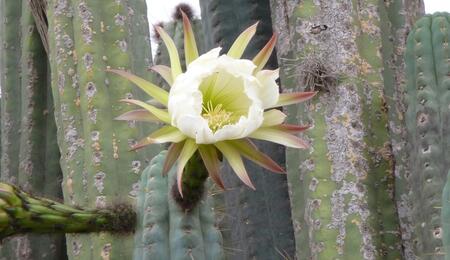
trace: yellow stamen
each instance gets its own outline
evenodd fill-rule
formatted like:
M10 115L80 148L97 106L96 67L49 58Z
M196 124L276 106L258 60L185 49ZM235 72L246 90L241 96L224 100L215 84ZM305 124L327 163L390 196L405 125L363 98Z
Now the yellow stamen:
M226 125L234 123L233 117L233 113L229 112L224 109L223 110L222 104L219 104L214 107L211 101L210 101L203 105L203 111L202 116L208 121L208 125L213 132L215 132L219 129Z

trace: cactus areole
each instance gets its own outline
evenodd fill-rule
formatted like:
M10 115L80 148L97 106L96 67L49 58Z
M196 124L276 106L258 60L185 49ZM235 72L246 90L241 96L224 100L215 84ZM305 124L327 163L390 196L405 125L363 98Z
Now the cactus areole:
M131 111L117 118L121 120L152 121L167 124L138 143L134 148L138 149L150 144L171 142L163 172L167 172L177 161L177 180L176 185L180 196L185 199L190 194L197 194L192 189L202 189L203 182L209 175L218 186L225 188L218 173L221 155L226 159L237 175L245 184L255 189L244 167L242 156L274 172L283 174L284 170L266 155L259 151L249 138L264 140L295 148L307 148L307 144L293 134L306 130L308 126L301 126L284 124L285 113L273 108L301 102L313 97L316 92L303 92L279 94L276 80L279 76L279 70L262 70L273 51L276 40L274 35L262 50L251 60L241 59L242 54L256 31L257 23L240 34L226 54L220 55L220 47L199 56L193 32L188 18L183 14L185 60L187 69L183 73L175 43L161 27L156 28L169 52L171 67L156 65L153 69L163 77L171 87L169 92L128 72L110 69L110 71L128 79L141 88L155 100L168 108L163 109L139 100L127 99L121 101L139 106L144 109ZM204 171L208 174L190 173L192 171ZM191 178L200 178L195 182ZM192 168L189 164L198 165Z

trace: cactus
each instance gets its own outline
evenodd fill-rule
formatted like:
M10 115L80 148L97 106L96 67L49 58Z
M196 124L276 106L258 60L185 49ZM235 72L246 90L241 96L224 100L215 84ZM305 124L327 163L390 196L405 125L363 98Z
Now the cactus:
M80 233L105 231L115 233L129 233L134 231L136 220L136 212L128 205L115 205L113 208L92 210L84 210L80 208L72 207L47 199L34 197L28 194L14 186L4 183L0 183L0 240L10 236L25 233ZM40 260L42 255L38 255Z
M450 73L450 65L448 61L450 54L448 43L450 39L450 13L437 13L432 15L428 15L418 20L409 35L405 57L407 69L407 103L406 124L408 132L408 140L410 155L410 180L413 199L413 215L416 246L415 251L419 258L437 257L445 253L442 243L441 207L445 207L442 213L446 217L448 204L448 186L442 195L442 193L450 163L448 152L450 147L448 123L450 119L448 110L450 102L448 74ZM443 222L445 228L447 222L444 217ZM444 230L444 236L448 234L448 230Z
M446 260L450 259L450 254L446 253L450 251L450 220L449 222L450 216L450 170L447 176L447 180L442 193L442 216L441 214L442 222L443 235L442 237L445 253L445 258Z
M4 49L0 50L5 65L5 69L1 78L6 80L1 82L3 96L2 101L4 116L2 137L4 146L2 179L19 185L29 192L55 199L62 199L60 183L61 179L61 170L58 163L59 157L59 149L55 141L56 131L53 115L52 99L49 93L47 60L46 53L29 6L26 1L6 1L1 3L3 16L2 33ZM33 255L41 259L65 259L64 237L60 235L28 235L12 238L2 245L1 254L5 256L18 257L29 257ZM21 30L19 38L17 35L17 29Z
M404 259L412 259L416 258L414 251L414 236L412 212L412 192L409 175L410 176L408 159L409 153L407 145L407 140L405 120L406 105L405 104L405 69L404 52L406 45L406 40L409 30L412 25L423 13L423 9L422 2L391 1L385 3L386 9L381 14L383 41L382 55L384 60L384 72L385 84L384 91L386 106L388 110L389 128L392 150L395 161L395 196L397 204L397 210L401 228L402 244L404 251ZM397 15L400 13L406 13L409 15Z
M410 12L394 12L405 8L402 1L356 3L352 1L333 1L327 4L306 1L296 4L292 1L283 2L271 1L274 24L280 39L278 43L278 56L282 73L281 80L283 91L289 91L298 87L319 90L318 97L305 106L288 110L291 122L306 121L313 125L307 135L313 149L308 153L287 150L288 178L293 219L295 231L297 259L330 259L334 258L353 259L397 259L402 257L402 243L394 196L394 168L387 110L384 103L386 99L384 88L392 88L393 76L384 73L383 64L391 58L380 53L391 36L390 24L382 22L388 11L395 14L397 19L412 20L413 14L420 12L420 7L410 5ZM396 40L395 50L402 48L401 40Z
M220 233L214 226L214 214L211 207L211 197L207 196L203 196L202 200L192 209L186 210L179 206L170 192L176 181L176 172L172 169L167 176L163 176L163 166L166 154L165 150L157 156L153 158L149 166L143 172L140 184L140 190L138 200L138 231L135 237L135 251L133 259L137 260L150 259L224 259L223 251L221 246L222 240Z
M265 259L274 259L283 257L292 257L295 251L286 177L282 175L276 175L253 164L246 163L246 166L255 185L256 191L250 190L246 187L232 174L229 166L224 167L222 177L228 190L216 196L216 207L223 211L220 223L224 238L224 247L231 249L227 251L227 258L234 259L250 258ZM204 29L204 43L207 50L220 45L223 51L228 50L239 32L252 24L259 22L257 31L249 46L244 54L245 58L254 57L258 51L265 45L272 35L269 1L237 0L230 1L200 0L202 12L202 25ZM284 148L276 144L256 142L260 150L268 155L278 163L283 165L285 160L284 155ZM278 67L273 54L266 67L271 68Z
M128 106L118 103L119 99L128 98L135 95L129 82L106 73L106 68L116 68L127 69L139 67L143 64L149 65L150 59L141 54L142 50L136 48L146 48L145 54L149 55L148 40L138 43L129 35L138 31L132 27L145 28L146 23L142 21L138 23L132 16L142 17L146 12L144 0L124 1L115 1L111 0L98 2L75 0L71 1L53 0L48 3L49 38L50 60L52 75L52 85L58 130L58 141L62 154L61 163L64 177L63 188L66 202L82 206L101 208L120 202L133 202L136 195L139 177L145 157L150 158L161 148L157 146L146 150L147 154L128 151L140 137L139 129L133 123L125 124L113 119L128 110ZM113 259L126 259L132 256L132 237L119 237L106 234L68 235L68 254L71 259L97 259L101 257ZM144 39L148 39L148 34L139 36ZM143 73L144 69L140 68L137 72Z

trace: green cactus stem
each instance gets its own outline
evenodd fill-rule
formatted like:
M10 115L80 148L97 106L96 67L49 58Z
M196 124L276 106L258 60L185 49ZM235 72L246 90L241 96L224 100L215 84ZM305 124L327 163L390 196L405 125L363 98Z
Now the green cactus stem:
M5 155L2 172L2 179L20 186L25 190L29 192L54 199L62 199L61 184L61 169L59 165L59 149L55 141L56 135L56 129L54 120L52 99L50 94L48 63L45 49L29 5L27 1L8 1L2 3L1 14L5 24L2 24L2 47L0 54L6 65L4 71L2 68L2 103L5 121L2 135ZM24 235L5 240L1 247L1 255L12 258L36 256L40 259L66 259L64 235ZM20 75L17 81L13 80L15 75ZM13 61L7 61L12 58L16 59Z
M447 180L443 190L442 197L442 213L441 217L442 219L443 237L443 241L445 253L445 258L446 260L450 259L450 254L446 253L450 251L450 170L447 176Z
M178 201L174 199L170 191L176 184L176 172L173 168L168 175L163 176L162 171L166 153L167 152L163 151L151 161L150 165L144 170L141 181L140 192L138 199L138 230L135 237L135 247L134 260L167 259L179 260L180 259L206 259L224 259L224 253L222 247L222 238L220 233L215 226L214 215L212 208L212 198L203 194L200 201L188 210L181 207Z
M404 255L395 199L394 186L395 161L393 156L388 116L385 100L392 97L385 96L386 88L394 86L392 75L385 74L384 64L390 61L391 56L380 53L388 42L399 44L391 47L395 50L404 48L401 39L390 41L392 27L384 21L388 7L402 9L400 1L367 1L363 2L347 1L329 1L325 4L310 0L299 2L293 1L271 1L273 20L279 39L277 47L281 73L281 83L283 91L296 91L305 89L320 91L311 103L288 109L289 121L309 123L313 126L306 134L312 148L309 152L287 150L288 179L296 241L296 258L301 259L400 259ZM411 5L409 11L396 12L396 16L400 16L409 21L421 10L419 5Z
M219 225L224 237L224 247L230 249L225 252L228 259L273 259L294 257L295 249L293 226L290 207L286 176L274 174L246 161L245 166L256 188L256 191L250 190L233 174L231 169L228 165L223 168L221 176L228 191L215 195L215 208L221 209ZM243 57L251 60L273 35L272 28L270 4L268 0L261 1L251 0L233 0L229 1L211 0L201 0L203 38L206 49L210 49L218 46L222 47L222 52L226 52L230 47L239 33L252 24L258 22L257 32L246 49ZM266 142L255 142L259 150L268 155L280 165L284 165L285 159L285 149L281 146ZM266 69L277 69L277 62L274 54L269 60Z
M146 16L145 0L115 1L53 0L48 2L50 61L52 73L52 84L58 131L58 142L62 152L61 163L64 177L63 188L66 203L93 208L100 208L120 202L133 204L136 199L140 175L146 158L150 158L162 149L157 145L140 153L129 150L143 136L142 129L132 122L128 124L113 119L131 109L127 105L119 103L118 100L133 97L138 98L141 94L133 91L131 83L106 72L107 68L132 69L144 64L145 68L141 68L136 72L142 74L151 63L146 22L141 19ZM68 254L70 259L98 259L102 257L112 259L130 259L132 254L133 246L132 236L117 237L111 234L80 234L67 236ZM136 35L138 31L143 33L139 38L144 40L138 44L132 35ZM148 129L144 133L148 133L152 130Z
M408 132L408 146L410 153L410 180L412 192L412 203L415 239L415 253L420 258L430 258L439 257L446 253L442 243L442 225L446 223L445 219L441 219L441 214L445 217L445 209L441 212L442 207L447 207L448 202L442 199L447 197L446 190L442 193L450 164L449 153L449 128L448 123L450 119L448 110L450 102L449 88L450 84L448 77L450 70L450 65L447 61L450 57L450 50L448 44L450 40L450 13L437 13L432 15L428 15L417 21L408 37L405 59L407 70L407 103L406 124ZM444 230L444 236L448 231Z
M16 187L12 185L4 183L0 183L0 239L19 234L30 233L75 233L98 232L107 232L124 233L133 232L136 224L136 214L131 206L123 205L118 205L109 209L89 210L84 210L80 208L72 207L47 199L34 197L20 190Z
M381 25L383 44L382 53L384 61L383 65L384 69L384 93L385 97L384 101L388 111L389 129L392 151L395 161L394 169L395 179L395 195L401 230L402 239L403 255L404 259L414 259L416 256L414 252L414 231L412 213L412 192L411 188L408 158L409 154L407 143L407 134L405 122L406 103L405 98L405 69L404 50L406 47L406 40L409 29L418 18L423 15L423 9L420 1L386 1L385 8L380 9ZM397 15L400 13L408 13L408 15Z

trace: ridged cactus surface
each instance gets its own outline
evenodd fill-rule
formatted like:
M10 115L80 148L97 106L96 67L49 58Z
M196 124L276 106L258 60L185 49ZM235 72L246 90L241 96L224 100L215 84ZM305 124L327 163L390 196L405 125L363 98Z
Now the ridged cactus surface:
M233 173L229 166L223 167L222 176L227 191L215 196L216 207L219 211L220 227L223 231L224 243L228 259L275 259L283 257L293 257L295 253L293 229L292 225L286 176L274 174L254 164L246 162L246 167L257 191L249 190ZM257 31L246 50L243 57L251 60L273 35L269 1L241 0L222 1L218 0L201 0L200 4L202 11L202 22L206 49L210 49L218 46L222 47L222 53L228 51L234 40L242 31L258 21ZM285 160L285 150L282 146L265 142L256 142L259 150L268 155L282 166ZM274 54L266 65L267 69L273 69L278 66Z
M222 238L220 233L215 226L214 213L212 209L212 198L206 194L196 206L190 210L183 210L173 198L171 190L176 180L176 175L175 170L171 170L168 175L163 176L162 171L166 153L165 151L154 158L142 174L137 205L138 213L138 230L135 236L135 248L133 260L168 259L178 260L185 259L224 259L224 254L222 246Z
M113 119L130 109L127 105L119 103L120 99L136 97L131 83L107 72L107 68L131 70L136 68L135 74L145 77L142 73L149 67L151 61L147 27L147 23L141 18L146 15L145 0L125 1L113 1L53 0L48 2L50 60L52 72L52 85L58 130L58 141L62 154L61 163L64 177L63 188L66 203L95 208L102 208L122 202L133 203L137 194L139 177L146 159L151 157L160 149L157 144L144 152L137 153L129 150L143 135L134 123L125 123ZM69 259L131 259L133 248L132 236L116 236L103 233L97 234L67 236ZM137 42L135 36L144 40Z
M422 11L420 5L406 1L330 1L326 3L309 0L305 1L271 1L273 21L279 37L277 48L281 71L282 90L287 92L305 88L318 91L317 97L304 106L288 110L290 122L313 125L306 135L312 147L308 152L287 149L288 179L296 241L296 258L302 259L399 259L403 257L402 237L394 195L394 172L395 162L392 150L388 110L385 101L391 97L384 95L388 91L392 92L394 76L385 74L385 65L393 57L380 52L388 42L393 50L401 50L404 45L401 40L392 40L391 25L387 21L389 13L407 21ZM405 22L399 29L405 29L409 24Z
M449 61L450 55L449 43L450 37L450 13L436 13L419 19L408 37L407 48L405 57L407 72L407 107L406 122L408 133L408 145L410 153L410 180L412 191L412 198L415 242L415 251L420 259L433 259L441 257L446 253L442 243L443 230L442 221L445 229L448 204L448 187L442 192L447 179L447 175L450 165L449 153L450 143L450 114L449 110L450 100L450 65ZM442 213L443 219L441 220L441 208L445 208ZM444 230L444 236L450 231Z
M1 177L3 181L13 183L34 194L54 199L62 199L61 182L62 175L59 163L59 151L56 141L56 130L53 112L53 104L49 84L49 76L47 57L33 17L27 1L1 1L0 14L2 18L1 31L2 36L0 54L2 62L1 68L2 104L2 141L3 147ZM24 235L5 240L1 247L0 256L13 259L29 259L33 257L37 259L66 259L64 235Z
M87 210L77 207L72 207L49 199L43 198L35 197L12 185L6 183L0 182L0 239L19 234L28 233L40 234L51 233L77 233L98 232L105 231L115 233L130 233L134 231L136 220L136 213L130 205L114 205L114 207L102 209ZM46 259L65 258L65 253L58 256L46 256L41 253L18 258ZM41 241L43 245L50 246L51 244L46 241Z

